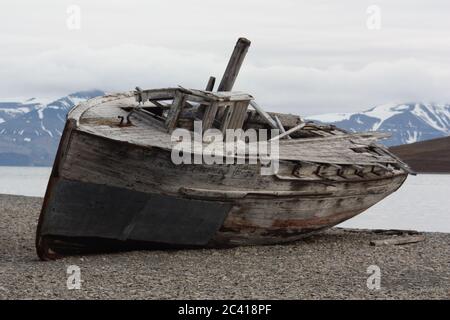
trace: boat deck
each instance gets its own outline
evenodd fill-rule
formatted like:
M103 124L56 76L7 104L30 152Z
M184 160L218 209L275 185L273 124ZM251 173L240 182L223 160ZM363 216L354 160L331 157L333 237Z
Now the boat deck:
M68 118L76 121L78 130L114 140L126 142L145 147L156 147L169 150L178 142L171 141L171 136L163 126L158 124L158 120L152 118L139 112L134 112L130 117L131 123L121 124L121 118L126 119L130 109L138 106L132 91L127 93L115 94L92 99L77 106L69 113ZM323 163L328 164L359 165L398 164L398 160L383 151L379 146L374 144L377 140L386 136L385 134L373 132L374 133L352 133L336 135L329 135L325 137L290 139L279 139L279 159L284 160ZM204 148L209 144L203 143ZM333 148L328 147L333 144Z

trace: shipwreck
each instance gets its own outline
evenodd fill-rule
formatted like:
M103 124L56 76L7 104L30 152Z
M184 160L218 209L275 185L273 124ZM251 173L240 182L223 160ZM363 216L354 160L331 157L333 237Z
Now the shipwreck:
M205 90L188 89L181 87L145 90L141 89L94 98L76 106L69 112L48 185L39 219L36 236L37 255L43 260L54 259L67 254L82 252L137 248L172 248L221 247L272 244L294 241L318 231L335 225L364 211L398 189L411 171L408 166L376 141L384 136L380 133L350 133L333 126L309 122L296 115L265 112L248 93L231 91L250 44L247 39L239 38L218 88L214 89L215 79L211 76ZM260 174L265 164L261 161L239 161L219 163L174 163L172 157L176 141L172 138L174 130L183 129L193 133L196 120L202 122L202 132L212 128L226 136L229 129L271 129L267 140L277 143L278 169L271 174ZM219 156L244 159L248 156L231 152ZM201 140L199 145L206 145L211 142Z

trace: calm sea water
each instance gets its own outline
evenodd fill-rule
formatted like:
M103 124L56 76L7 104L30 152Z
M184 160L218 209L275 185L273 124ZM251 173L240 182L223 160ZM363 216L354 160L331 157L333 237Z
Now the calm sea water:
M438 175L428 174L426 175L410 176L405 183L398 191L358 216L339 225L341 227L381 229L412 229L422 231L450 232L450 175ZM0 167L0 193L43 197L51 170L51 168L45 167Z
M450 174L423 174L415 176L409 176L406 181L399 190L359 215L339 225L341 227L346 227L380 229L410 229L422 231L450 232Z
M36 196L43 197L44 195L51 171L51 167L18 167L0 166L0 194L10 194L30 196Z

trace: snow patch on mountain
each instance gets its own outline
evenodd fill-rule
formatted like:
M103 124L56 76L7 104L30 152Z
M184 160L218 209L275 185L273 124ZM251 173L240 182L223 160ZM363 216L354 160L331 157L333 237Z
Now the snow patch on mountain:
M446 136L450 135L450 104L418 103L399 103L395 102L377 106L363 112L355 113L341 113L312 116L307 119L325 123L329 123L353 132L370 131L379 131L391 133L391 137L383 142L388 146L409 143Z
M325 123L329 123L341 121L348 120L352 114L353 113L330 113L328 114L324 114L312 116L308 117L310 118L308 119L315 120Z
M101 95L105 92L98 90L87 91L78 92L56 99L39 99L35 98L27 99L1 99L0 106L0 117L3 121L0 122L0 165L51 165L62 133L68 111L74 106L89 99Z
M3 104L12 104L10 103L21 105L38 105L36 104L42 105L46 105L53 101L54 101L59 97L45 97L35 98L37 97L29 98L21 97L7 98L3 97L5 98L0 98L0 105Z

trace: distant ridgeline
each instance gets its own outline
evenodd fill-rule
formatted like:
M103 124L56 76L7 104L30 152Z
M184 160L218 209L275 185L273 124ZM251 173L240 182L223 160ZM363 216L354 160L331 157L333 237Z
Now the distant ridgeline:
M309 120L313 120L325 123L332 124L349 131L378 131L391 133L391 137L381 142L388 146L392 146L406 144L448 136L450 133L450 104L444 104L407 103L402 104L395 103L378 106L366 111L357 113L345 113L327 114L309 117Z
M26 100L14 99L0 99L0 165L23 166L51 166L53 162L64 125L67 112L75 105L88 99L105 94L102 90L91 90L89 91L77 92L58 99L38 99L34 98ZM405 104L391 104L378 106L364 112L327 114L309 117L309 120L332 124L349 131L380 131L392 133L392 137L381 142L388 146L399 145L448 136L450 132L450 105L443 104L407 103Z
M86 100L97 96L104 95L104 92L99 90L93 90L89 91L77 92L58 99L38 99L34 98L26 100L12 99L0 99L0 165L21 166L51 166L53 161L64 126L67 112L75 105Z
M418 142L406 145L391 147L390 150L404 161L415 171L421 173L450 173L450 137L445 137L436 139Z

